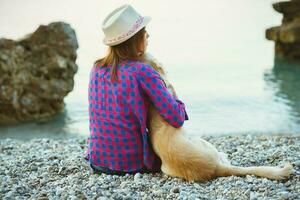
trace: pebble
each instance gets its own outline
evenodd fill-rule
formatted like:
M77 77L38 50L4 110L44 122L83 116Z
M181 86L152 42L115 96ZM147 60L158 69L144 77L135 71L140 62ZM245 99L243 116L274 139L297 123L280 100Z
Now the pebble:
M195 194L191 194L188 196L188 200L196 200L197 199L197 195Z
M295 166L299 168L300 168L300 160L296 160L294 163Z
M139 182L141 178L141 174L140 173L136 173L134 176L134 180L135 182Z
M256 200L257 198L257 194L254 192L250 192L250 200Z
M262 136L247 135L233 136L228 136L211 136L203 138L212 143L218 150L228 154L231 162L240 166L263 165L276 166L290 160L296 170L291 179L286 181L276 181L249 175L245 177L220 177L210 181L189 183L179 178L170 177L161 173L149 174L145 173L127 174L123 176L100 174L91 174L89 165L83 158L86 147L86 140L81 138L57 140L49 139L34 139L24 142L19 140L9 139L0 140L0 199L36 199L40 200L55 199L95 199L99 200L116 199L184 199L188 200L205 199L248 199L252 200L265 199L300 199L300 175L299 171L300 165L299 157L300 147L300 135L270 136L266 135Z
M153 191L154 194L158 196L162 195L163 193L164 192L160 189L158 190Z
M172 188L171 191L171 192L175 193L179 193L180 191L179 187L176 186Z
M189 193L185 191L181 191L179 195L179 198L183 199L187 199L189 194Z
M279 193L280 199L284 200L289 199L290 195L289 192L285 191L283 191Z
M252 183L253 181L253 180L252 176L248 175L246 176L246 180L248 183Z

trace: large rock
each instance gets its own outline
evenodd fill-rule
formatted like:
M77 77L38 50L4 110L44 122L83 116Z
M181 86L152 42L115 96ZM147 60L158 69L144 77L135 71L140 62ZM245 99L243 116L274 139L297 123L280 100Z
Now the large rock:
M300 0L292 0L290 1L279 2L273 4L273 8L278 12L283 13L282 25L280 26L270 28L266 30L266 37L267 39L275 41L275 56L279 58L297 59L298 61L300 58Z
M38 121L47 119L60 111L64 108L64 97L73 89L74 83L74 76L78 68L75 62L77 57L76 50L78 47L75 31L68 24L61 22L55 22L46 26L42 25L33 33L18 41L1 38L0 41L0 123L3 124L30 121Z

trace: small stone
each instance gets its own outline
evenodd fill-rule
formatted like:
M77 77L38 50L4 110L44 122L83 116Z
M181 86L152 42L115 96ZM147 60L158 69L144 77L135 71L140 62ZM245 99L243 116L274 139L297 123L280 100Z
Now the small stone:
M299 168L300 168L300 160L296 160L294 163L295 166Z
M96 191L96 187L94 186L92 186L91 189L91 191L95 192Z
M37 199L40 200L48 200L49 198L48 199L47 193L43 192L41 193L40 193Z
M179 198L183 198L187 199L188 195L188 193L184 191L181 191L179 195Z
M197 200L197 195L195 194L191 194L188 196L188 200Z
M289 199L290 195L290 193L286 191L283 191L279 193L280 199L283 200Z
M136 173L134 176L134 181L136 182L140 181L141 177L141 174L140 173Z
M228 189L226 188L221 192L224 194L226 194L228 191Z
M253 181L253 180L252 176L248 175L246 176L246 180L248 183L252 183Z
M56 189L56 195L59 196L60 196L63 191L63 189L62 188L58 186L59 187L56 187L55 191Z
M161 196L163 193L163 191L159 189L160 190L157 190L153 191L154 194L158 196Z
M264 184L266 184L270 181L266 178L263 178L262 183Z
M171 191L171 192L175 193L179 193L180 191L179 187L176 186L172 188Z
M11 191L9 191L9 192L5 194L5 198L10 198L14 197L14 193Z
M96 199L98 200L108 200L108 198L103 196L101 196Z
M46 196L40 196L42 197L38 197L37 200L46 200L50 199Z
M250 192L250 200L256 200L257 198L257 193L253 192Z
M130 183L129 181L125 181L120 184L120 188L124 188L128 186Z
M242 185L244 183L241 181L237 181L236 184L238 185Z
M291 182L289 181L288 180L285 184L286 188L287 187L291 186Z

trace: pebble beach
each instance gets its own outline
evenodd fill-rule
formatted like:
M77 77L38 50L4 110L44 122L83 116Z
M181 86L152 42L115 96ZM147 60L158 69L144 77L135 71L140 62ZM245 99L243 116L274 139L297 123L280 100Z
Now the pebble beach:
M203 138L215 145L219 151L226 152L233 165L246 166L260 165L277 166L283 166L285 162L290 162L294 168L292 175L289 179L277 181L248 175L244 177L221 177L205 182L187 182L178 178L169 177L161 173L149 174L140 174L120 176L93 173L84 157L87 146L85 138L76 138L59 140L47 139L32 139L28 141L24 141L13 139L6 139L0 140L0 199L37 199L41 200L52 199L142 199L185 199L189 200L202 199L300 199L300 134L284 135L245 135L234 136L204 136Z

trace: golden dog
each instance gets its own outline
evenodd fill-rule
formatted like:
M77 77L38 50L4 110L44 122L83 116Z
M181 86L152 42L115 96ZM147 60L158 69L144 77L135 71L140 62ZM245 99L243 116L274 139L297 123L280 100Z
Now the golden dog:
M162 164L161 168L162 172L169 176L182 178L191 182L194 181L203 181L210 180L216 177L223 176L229 176L234 175L238 176L253 175L279 180L289 177L293 168L291 164L287 163L283 168L267 166L239 167L231 165L227 159L225 154L218 152L216 148L210 143L200 138L189 138L183 128L184 127L176 128L169 124L162 118L153 105L150 105L147 124L149 131L153 148L155 152L160 158L162 160ZM154 69L158 71L165 82L167 86L171 86L165 77L165 73L161 65L148 54L144 55L144 61L151 65ZM174 95L175 91L169 91Z

